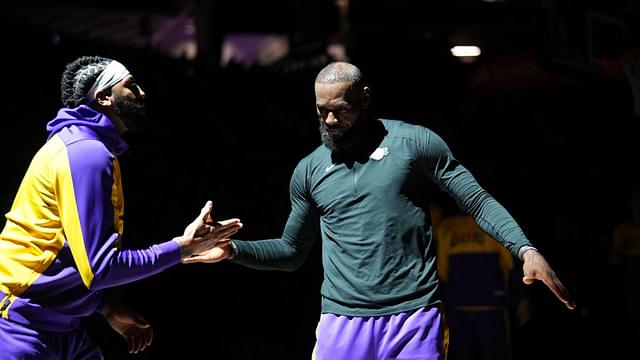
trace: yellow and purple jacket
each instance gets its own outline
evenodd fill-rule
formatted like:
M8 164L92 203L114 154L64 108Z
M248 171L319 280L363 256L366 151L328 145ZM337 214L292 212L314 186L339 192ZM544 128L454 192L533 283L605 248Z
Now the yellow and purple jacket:
M159 272L179 262L179 245L173 240L139 250L121 250L124 204L118 157L127 147L114 125L105 115L85 105L74 108L61 108L54 119L47 124L48 140L35 155L22 181L10 211L6 215L6 224L0 235L0 317L37 329L63 331L75 327L81 318L99 310L102 304L102 290L144 278Z

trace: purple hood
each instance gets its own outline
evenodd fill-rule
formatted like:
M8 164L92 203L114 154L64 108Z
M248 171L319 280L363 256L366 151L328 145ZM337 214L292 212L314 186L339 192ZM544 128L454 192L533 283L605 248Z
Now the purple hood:
M129 148L126 142L125 142L116 128L108 117L102 113L97 111L90 107L85 105L81 105L74 108L61 108L58 112L55 118L47 123L48 140L62 129L67 127L74 126L85 127L91 129L117 157Z

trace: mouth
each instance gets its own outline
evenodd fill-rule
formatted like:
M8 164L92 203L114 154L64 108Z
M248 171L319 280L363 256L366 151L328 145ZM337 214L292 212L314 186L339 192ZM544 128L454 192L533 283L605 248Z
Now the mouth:
M345 130L340 127L333 127L333 128L325 126L324 128L325 130L330 136L335 137L340 137L343 133L344 131Z

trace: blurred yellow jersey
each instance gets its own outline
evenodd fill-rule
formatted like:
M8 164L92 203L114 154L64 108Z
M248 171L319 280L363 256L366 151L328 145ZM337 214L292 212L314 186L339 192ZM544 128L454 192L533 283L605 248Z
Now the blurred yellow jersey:
M616 226L613 232L612 242L613 240L612 249L612 254L614 257L621 258L627 256L640 256L640 224L629 222L627 223L622 223Z
M511 271L513 267L513 255L499 243L484 232L479 227L470 216L462 215L441 218L436 228L435 235L438 241L438 274L441 280L445 299L450 306L502 306L507 304L507 293Z

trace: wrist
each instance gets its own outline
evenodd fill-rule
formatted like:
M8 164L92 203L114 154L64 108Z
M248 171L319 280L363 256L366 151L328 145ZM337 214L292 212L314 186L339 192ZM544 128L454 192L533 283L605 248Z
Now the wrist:
M97 312L105 317L108 317L112 310L111 307L111 305L107 303L103 303L99 308L98 306Z
M105 302L99 311L99 313L103 315L106 318L110 318L117 310L121 305L116 302L108 301L109 302Z
M531 251L539 252L538 251L538 249L532 246L528 245L525 245L521 247L518 252L518 258L523 261L525 260L525 255Z
M229 260L234 260L238 255L238 248L236 244L235 244L233 240L232 239L229 243L229 248L230 252L226 259Z
M189 246L190 244L186 237L182 236L178 236L173 239L173 240L177 242L179 246L180 252L180 258L183 259L192 255L191 247Z

